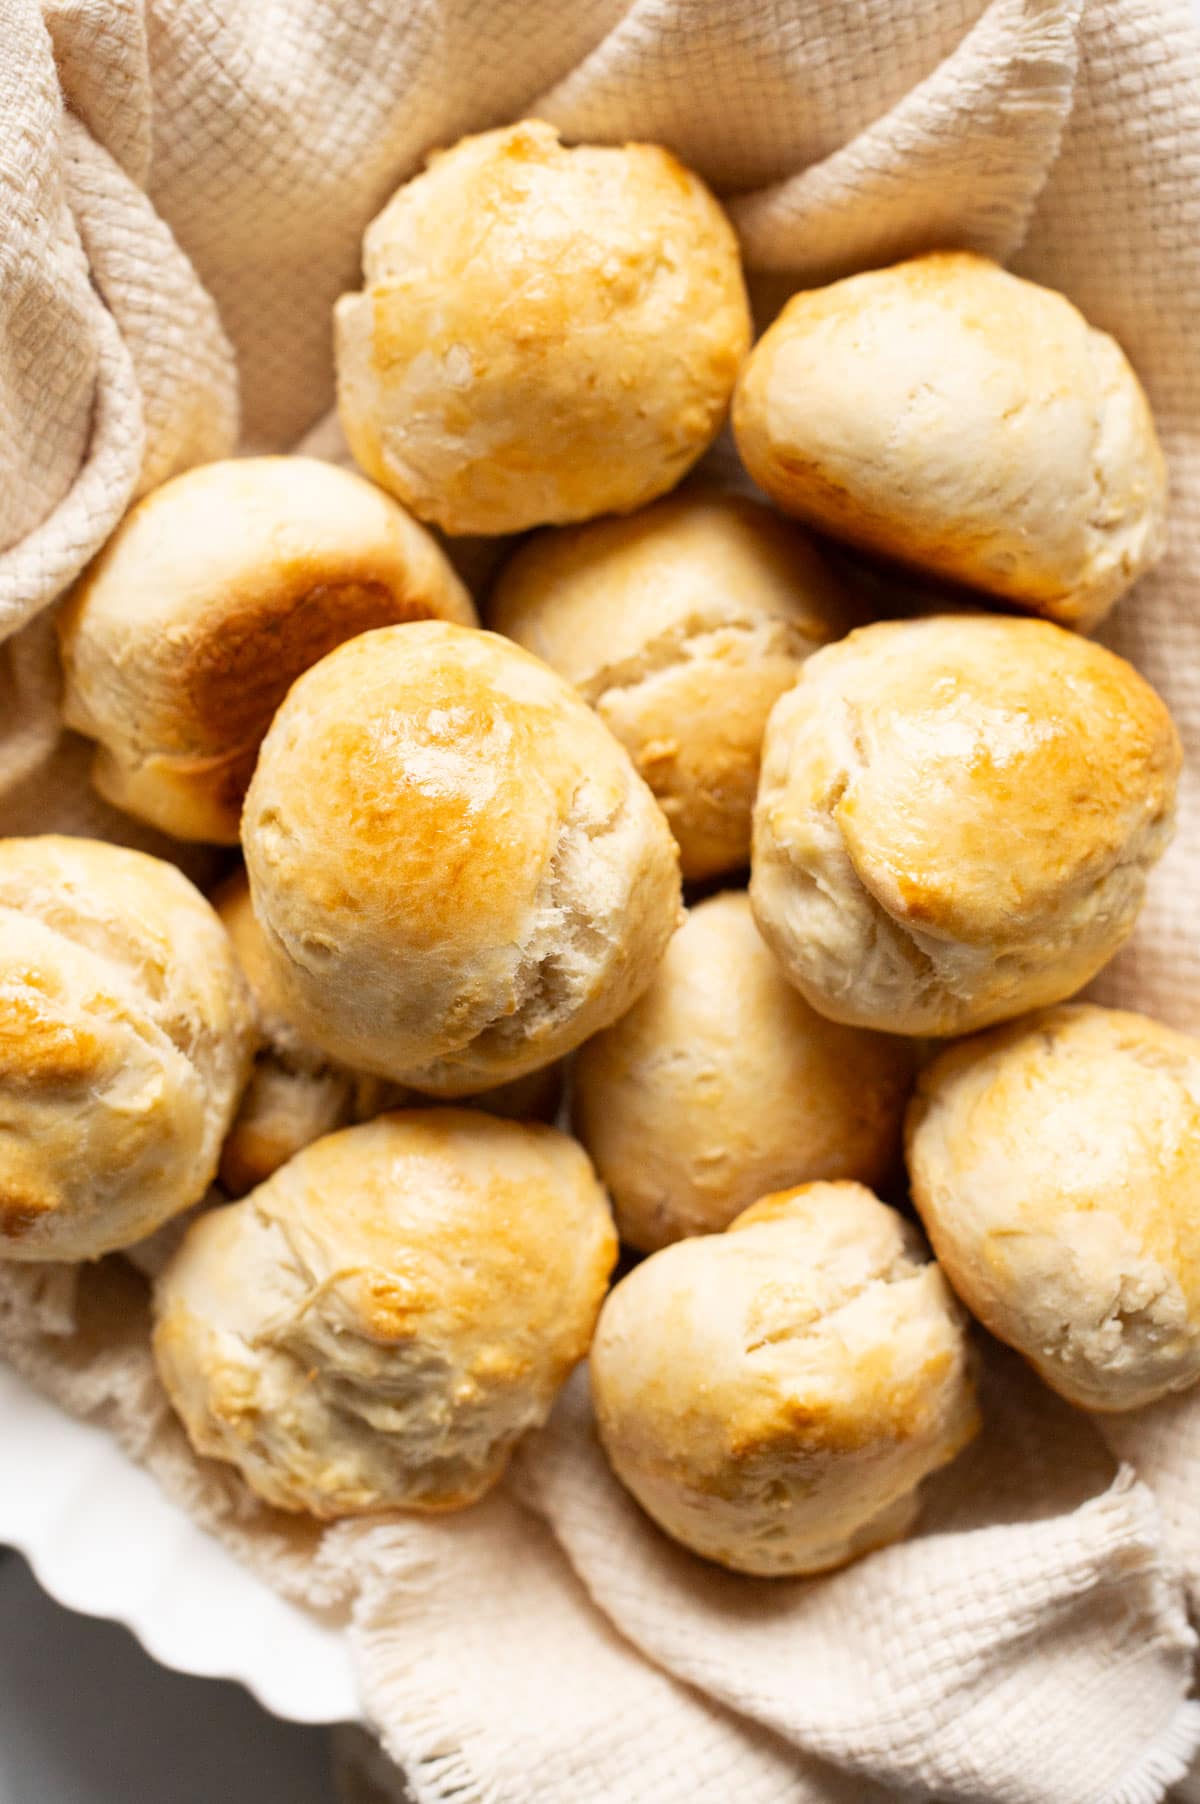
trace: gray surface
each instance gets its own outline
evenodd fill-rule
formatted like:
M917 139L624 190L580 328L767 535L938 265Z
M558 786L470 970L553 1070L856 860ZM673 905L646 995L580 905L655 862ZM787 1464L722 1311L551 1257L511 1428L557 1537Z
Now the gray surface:
M22 1559L0 1549L0 1804L332 1804L326 1731L283 1724L265 1714L239 1686L181 1677L156 1666L122 1627L68 1613L42 1593Z

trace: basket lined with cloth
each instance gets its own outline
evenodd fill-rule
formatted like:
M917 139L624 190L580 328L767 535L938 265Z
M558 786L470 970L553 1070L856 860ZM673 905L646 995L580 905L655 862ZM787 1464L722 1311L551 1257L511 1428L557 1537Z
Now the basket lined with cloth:
M1172 474L1169 554L1104 628L1169 701L1191 763L1200 758L1200 255L1200 34L1182 0L915 0L851 9L822 0L586 0L565 10L542 0L425 0L410 8L311 0L264 10L243 0L0 0L0 239L6 274L0 289L0 600L6 725L0 747L0 829L81 830L179 853L95 801L80 745L60 728L51 606L137 496L189 465L240 450L291 449L332 403L330 308L356 281L362 228L430 147L520 114L549 119L567 139L663 141L715 187L735 224L762 319L793 289L938 246L968 246L1063 291L1123 344L1149 390ZM1179 1780L1200 1744L1189 1608L1200 1607L1200 1401L1194 1393L1125 1417L1090 1418L1054 1400L1009 1355L990 1353L983 1383L988 1434L930 1488L918 1535L830 1578L763 1585L710 1569L661 1539L615 1484L596 1449L582 1377L494 1496L453 1520L376 1519L322 1530L255 1505L233 1476L194 1459L153 1374L144 1294L131 1271L0 1266L0 1352L67 1407L102 1420L180 1501L290 1596L344 1610L359 1665L364 1712L420 1799L525 1803L884 1800L898 1795L1007 1804L1152 1804ZM1153 881L1136 936L1099 982L1098 995L1200 1029L1200 804L1186 764L1176 840Z

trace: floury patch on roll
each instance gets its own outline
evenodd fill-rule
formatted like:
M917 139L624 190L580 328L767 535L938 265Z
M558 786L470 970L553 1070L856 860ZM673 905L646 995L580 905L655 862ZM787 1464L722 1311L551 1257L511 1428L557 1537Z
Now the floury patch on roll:
M1128 663L1097 645L1044 621L967 615L874 624L813 655L769 719L755 816L750 895L758 925L790 977L814 1008L836 1020L896 1033L954 1036L1062 1000L1084 986L1129 935L1142 902L1148 873L1170 840L1181 750L1162 700Z
M697 904L677 931L651 984L628 1012L580 1049L572 1085L575 1126L610 1191L621 1236L627 1244L648 1252L688 1235L718 1232L765 1193L817 1179L853 1179L875 1185L899 1168L902 1117L915 1069L914 1049L903 1039L833 1023L813 1010L786 978L755 926L745 893L725 893Z
M67 1261L91 1259L138 1241L199 1200L211 1182L253 1051L253 1012L228 937L210 906L174 865L100 841L48 836L0 840L0 1259Z
M476 619L470 598L433 538L396 503L354 472L300 456L219 461L179 475L137 503L75 586L59 619L66 723L98 743L92 781L106 800L178 838L236 845L242 801L265 730L294 678L338 644L370 627L433 617L470 625Z
M359 466L418 514L454 534L502 534L636 508L674 487L719 431L751 331L735 233L709 190L664 149L649 144L565 147L548 123L525 121L460 141L399 190L364 236L364 292L342 297L335 311L339 414Z
M740 379L734 410L736 442L749 473L782 508L835 536L946 579L968 584L1067 625L1091 628L1158 558L1165 547L1166 471L1146 397L1118 344L1088 323L1064 296L1007 273L981 255L958 251L933 253L794 296L756 346Z
M1139 1408L1200 1378L1200 1041L1133 1013L1077 1004L1046 1010L951 1047L922 1073L908 1120L908 1149L914 1199L946 1275L969 1308L993 1333L1025 1355L1045 1381L1075 1405L1103 1411Z
M219 1179L229 1196L239 1197L270 1177L281 1165L316 1139L339 1128L395 1108L427 1101L411 1089L345 1067L306 1040L286 1014L262 931L253 914L246 875L243 870L228 880L213 897L214 906L230 937L248 985L258 1019L260 1049L220 1155ZM553 1121L562 1095L562 1065L556 1063L470 1098L472 1106L517 1120Z
M795 680L804 658L851 625L848 595L832 566L806 534L754 500L700 490L670 497L631 516L541 533L520 548L501 576L491 603L490 622L571 680L625 746L666 814L679 845L684 878L699 879L747 865L751 816L766 720L775 701Z
M304 1037L344 1063L432 1094L463 1096L547 1065L624 1012L649 982L679 917L678 853L664 817L621 746L569 684L527 653L498 636L431 622L371 632L341 647L295 683L265 741L244 812L243 835L253 901L286 1010Z
M154 1350L164 1384L197 1452L234 1463L257 1494L278 1507L327 1519L393 1508L440 1511L469 1505L497 1481L519 1437L545 1420L559 1386L586 1352L618 1248L607 1201L582 1150L565 1134L446 1108L388 1115L316 1141L241 1202L209 1212L193 1226L156 1286Z
M919 1514L919 1484L967 1445L979 1427L964 1318L937 1265L924 1259L914 1227L857 1183L817 1183L763 1198L721 1234L683 1241L652 1255L617 1284L605 1303L590 1356L592 1388L600 1439L618 1477L652 1518L682 1545L736 1571L777 1577L826 1571L905 1535Z

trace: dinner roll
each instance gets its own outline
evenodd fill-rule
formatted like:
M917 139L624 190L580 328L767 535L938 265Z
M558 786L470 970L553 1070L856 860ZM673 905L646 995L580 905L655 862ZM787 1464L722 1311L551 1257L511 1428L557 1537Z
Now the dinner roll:
M241 1196L271 1175L283 1163L318 1137L386 1107L385 1087L379 1080L360 1077L331 1059L301 1033L287 1013L273 975L271 961L252 909L245 871L238 871L213 895L213 903L233 945L255 1008L259 1041L257 1057L221 1151L219 1169L220 1184L231 1197Z
M318 1069L329 1064L328 1056L318 1044L306 1038L286 1009L265 937L254 914L248 879L244 868L239 868L213 892L212 903L229 937L255 1009L260 1046L300 1068Z
M427 1105L429 1099L412 1089L348 1070L333 1062L312 1070L301 1067L269 1048L259 1054L222 1149L218 1177L228 1197L241 1197L271 1176L284 1163L317 1138L349 1123L369 1120L387 1109ZM557 1116L563 1093L563 1069L560 1062L466 1098L472 1107L514 1120L553 1122Z
M381 1110L369 1106L375 1091L384 1087L376 1080L366 1080L368 1105L360 1110L355 1075L336 1065L312 1068L298 1067L268 1047L259 1053L221 1151L218 1174L221 1187L231 1199L242 1196L272 1175L280 1166L316 1139L358 1119L367 1119Z
M557 1389L587 1349L617 1247L606 1199L582 1150L566 1135L459 1109L387 1115L316 1141L241 1202L208 1214L197 1222L157 1285L154 1348L163 1382L197 1452L234 1463L254 1490L270 1504L328 1519L396 1507L441 1511L470 1503L497 1481L519 1436L545 1419Z
M1166 708L1140 676L1115 654L1046 622L965 614L875 624L814 655L769 720L755 817L751 898L758 925L792 979L815 1008L836 1020L910 1034L955 1035L1063 998L1085 985L1128 935L1142 901L1147 874L1169 841L1181 747Z
M236 844L241 805L264 731L295 677L345 639L382 624L434 617L470 624L475 614L466 591L432 538L393 501L355 473L303 457L267 457L213 462L172 479L135 506L75 586L59 619L66 723L98 742L92 781L106 800L182 839Z
M253 1045L253 1014L227 935L207 902L175 867L148 855L98 841L48 836L0 840L0 1095L4 1116L0 1142L0 1257L26 1261L90 1259L137 1241L201 1198L214 1176L221 1144L248 1069Z
M617 1477L665 1532L699 1554L739 1571L767 1576L825 1571L906 1534L918 1514L920 1482L955 1456L977 1431L978 1419L962 1315L937 1265L924 1261L914 1228L859 1184L815 1183L762 1198L723 1234L681 1242L651 1256L618 1284L604 1305L591 1354L592 1389L600 1438Z
M993 1333L1025 1355L1045 1381L1072 1403L1099 1411L1137 1408L1196 1382L1200 1371L1200 1042L1140 1015L1077 1004L1045 1010L947 1049L922 1075L908 1121L908 1149L914 1199L949 1280L968 1307Z
M552 1124L557 1118L564 1094L564 1068L562 1061L530 1071L507 1082L474 1093L463 1100L472 1107L516 1121L539 1121ZM413 1089L404 1097L409 1104L421 1104L430 1100Z
M874 1185L899 1164L901 1121L913 1073L913 1055L908 1041L834 1023L814 1012L785 977L758 933L745 894L727 892L696 905L673 937L650 988L620 1020L590 1040L577 1057L573 1089L576 1127L612 1196L621 1237L639 1250L650 1251L688 1235L720 1231L764 1192L815 1179L855 1178Z
M400 189L364 235L364 292L342 297L334 311L339 411L346 437L360 466L417 513L453 534L500 534L634 508L674 487L717 434L751 333L735 233L706 187L664 150L651 145L563 148L553 126L527 121L465 139L431 158L425 171Z
M794 296L759 342L745 368L733 408L736 442L749 473L780 506L840 538L953 581L966 583L1070 626L1090 628L1157 559L1165 545L1166 471L1146 397L1118 344L1089 324L1063 296L1005 272L988 259L969 252L938 252Z
M303 1035L342 1062L430 1093L461 1096L548 1064L625 1011L649 981L679 916L678 856L665 819L619 744L570 686L536 659L500 637L435 622L366 633L341 647L297 681L267 735L244 811L247 872L281 996Z
M253 911L245 872L241 869L214 894L213 902L230 936L249 987L258 1020L260 1049L220 1155L219 1179L228 1196L239 1197L266 1180L279 1166L314 1140L344 1125L369 1119L385 1110L427 1101L415 1090L344 1067L305 1039L287 1015L273 975L270 957ZM558 1062L471 1097L472 1106L518 1120L554 1121L562 1100L563 1068Z
M763 505L744 497L700 493L672 496L633 516L540 534L522 546L501 576L493 601L491 623L571 680L628 750L664 810L680 847L683 876L696 879L745 866L749 858L750 822L766 720L774 701L794 682L804 657L850 625L844 588L813 543Z

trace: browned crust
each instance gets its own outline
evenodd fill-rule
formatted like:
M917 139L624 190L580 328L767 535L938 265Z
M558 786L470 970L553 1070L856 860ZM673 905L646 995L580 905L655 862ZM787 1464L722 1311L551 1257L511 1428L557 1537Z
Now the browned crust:
M347 640L379 626L433 617L436 610L380 580L364 579L344 582L320 582L299 592L277 593L256 606L221 615L218 629L191 645L178 676L200 739L227 748L211 760L196 759L207 775L205 786L219 804L238 816L262 738L295 678Z
M100 1041L94 1032L62 1020L27 995L9 995L0 1004L0 1083L25 1089L79 1084L92 1079L101 1061Z

